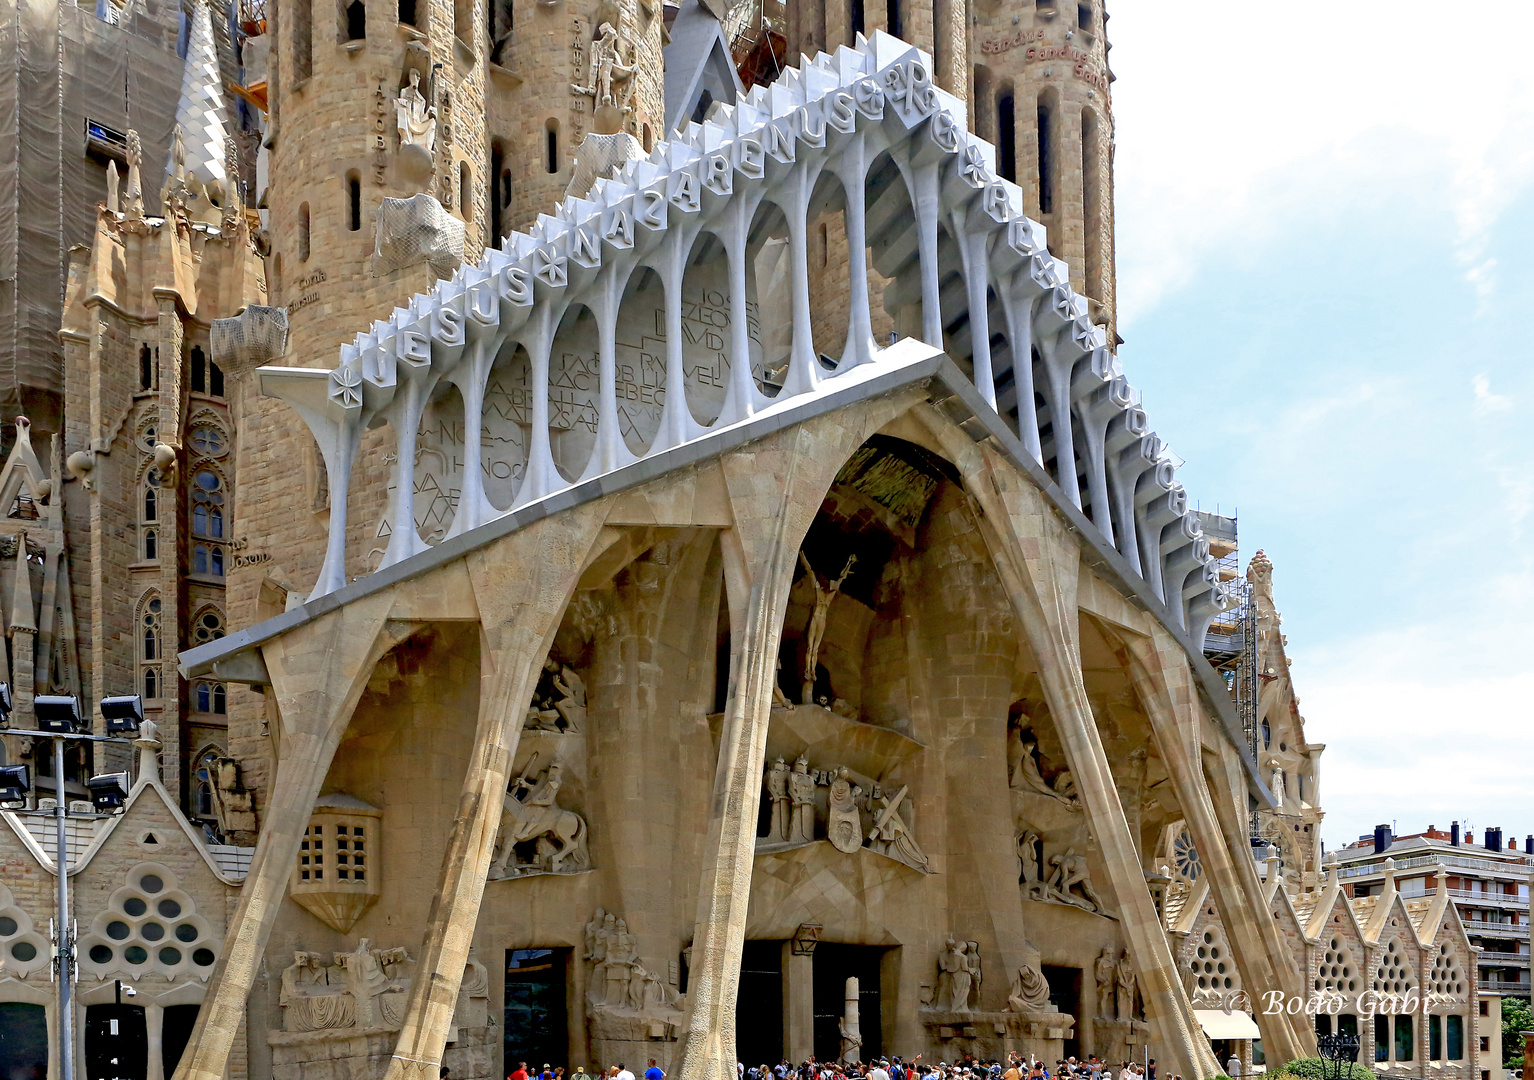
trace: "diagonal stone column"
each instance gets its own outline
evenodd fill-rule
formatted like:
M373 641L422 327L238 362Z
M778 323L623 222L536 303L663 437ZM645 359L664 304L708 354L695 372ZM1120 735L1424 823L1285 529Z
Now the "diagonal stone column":
M246 1002L286 891L302 835L334 755L377 660L414 631L415 624L388 621L393 596L383 592L338 609L262 646L262 653L271 681L268 701L277 704L277 763L266 815L249 871L229 922L230 929L214 969L194 1030L175 1074L175 1080L222 1080L245 1014Z
M588 506L537 522L465 557L482 626L480 700L475 738L417 965L422 975L413 982L404 1020L385 1080L436 1080L483 897L511 767L541 665L602 526L603 508Z
M985 512L981 528L1038 666L1042 687L1119 906L1120 916L1153 1032L1169 1060L1164 1070L1190 1078L1215 1076L1221 1070L1197 1024L1152 900L1089 702L1081 668L1077 593L1082 556L1064 521L1052 510L1041 492L989 448L962 444L942 423L932 423L933 431L962 472L967 487Z
M1158 627L1151 638L1123 634L1119 642L1128 654L1131 678L1145 708L1216 901L1241 978L1255 1005L1263 991L1283 988L1287 997L1301 992L1296 970L1264 906L1254 906L1249 898L1263 895L1254 864L1245 849L1232 849L1222 832L1204 775L1201 742L1202 714L1185 655L1178 644ZM1311 1055L1287 1014L1267 1015L1260 1009L1254 1009L1266 1052L1282 1062Z
M721 535L731 623L730 691L721 735L694 935L690 976L691 1012L679 1080L714 1080L735 1075L735 1011L755 846L756 813L784 613L800 545L841 465L868 436L910 407L919 391L910 391L843 409L774 434L720 459L735 525Z

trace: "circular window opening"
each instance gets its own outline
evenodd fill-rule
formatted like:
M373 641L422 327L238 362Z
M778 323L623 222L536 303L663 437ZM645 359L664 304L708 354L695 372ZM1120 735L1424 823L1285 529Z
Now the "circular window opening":
M161 949L158 954L160 962L168 966L172 966L180 963L182 959L182 953L175 947L168 946Z
M0 916L0 936L10 936L15 934L18 930L18 925L16 921L9 917Z
M92 962L98 964L105 964L110 963L113 958L113 950L107 946L98 944L92 947L89 952L89 957Z
M160 892L164 887L163 881L159 876L152 874L146 874L140 880L139 885L146 892L152 894Z
M210 966L214 963L215 958L213 952L205 948L194 950L192 957L193 963L199 966L205 967Z
M172 920L181 914L181 906L176 900L166 898L161 900L157 906L157 910L161 916Z
M152 942L161 940L165 934L165 930L163 926L157 923L150 922L143 925L140 932L143 938Z
M36 947L29 942L21 941L11 945L11 955L20 962L29 962L36 958L37 952Z
M142 898L136 897L130 897L123 903L123 909L130 917L139 917L146 913L147 909L147 904Z
M175 934L178 940L189 943L195 941L198 936L198 930L194 925L188 924L182 924L176 928Z
M148 952L141 946L134 945L124 949L124 959L130 964L137 965L145 963L148 958Z
M107 935L112 939L120 941L125 939L129 936L130 930L127 924L121 921L113 921L107 925L106 931Z

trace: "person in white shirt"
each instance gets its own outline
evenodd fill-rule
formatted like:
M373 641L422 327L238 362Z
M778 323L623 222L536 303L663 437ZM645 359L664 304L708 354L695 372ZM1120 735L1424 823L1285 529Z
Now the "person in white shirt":
M626 1068L626 1064L620 1063L619 1071L615 1080L635 1080L634 1074Z
M890 1080L889 1074L882 1061L877 1061L867 1074L867 1080Z
M1241 1062L1238 1056L1233 1053L1226 1064L1227 1075L1234 1078L1241 1076Z

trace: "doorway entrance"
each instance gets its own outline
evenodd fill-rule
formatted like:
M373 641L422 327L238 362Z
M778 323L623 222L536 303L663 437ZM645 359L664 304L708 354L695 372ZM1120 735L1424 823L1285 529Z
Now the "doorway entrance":
M7 1002L0 1004L0 1080L44 1080L47 1074L48 1058L48 1036L45 1006L35 1004Z
M509 1074L523 1060L534 1070L543 1064L568 1065L569 1044L566 1006L568 970L571 948L506 950L503 1058L503 1074Z
M86 1080L145 1080L147 1075L148 1041L145 1010L142 1006L107 1004L87 1006L85 1029L85 1056Z
M887 948L822 942L816 946L813 958L813 1042L816 1059L833 1062L841 1057L840 1025L845 1009L846 978L858 977L859 1026L862 1043L858 1056L865 1063L882 1056L881 967Z
M172 1077L189 1040L200 1009L198 1004L166 1006L163 1012L161 1038L163 1074L166 1078Z
M737 1058L749 1068L760 1065L776 1065L784 1058L783 1015L783 942L775 940L744 941L736 1009L736 1032Z
M1051 1006L1057 1010L1077 1017L1077 1021L1072 1030L1076 1033L1075 1037L1063 1041L1063 1054L1067 1057L1080 1057L1080 1042L1079 1035L1084 1025L1080 1009L1083 972L1081 968L1043 965L1042 972L1049 986Z

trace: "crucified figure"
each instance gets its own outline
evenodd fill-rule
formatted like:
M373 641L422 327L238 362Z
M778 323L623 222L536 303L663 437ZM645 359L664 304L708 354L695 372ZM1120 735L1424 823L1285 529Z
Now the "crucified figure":
M817 575L802 550L798 556L815 591L814 605L806 633L806 649L802 688L801 704L813 704L813 692L818 656L826 627L829 608L835 595L841 590L857 559L856 555L850 555L840 576L822 588Z

